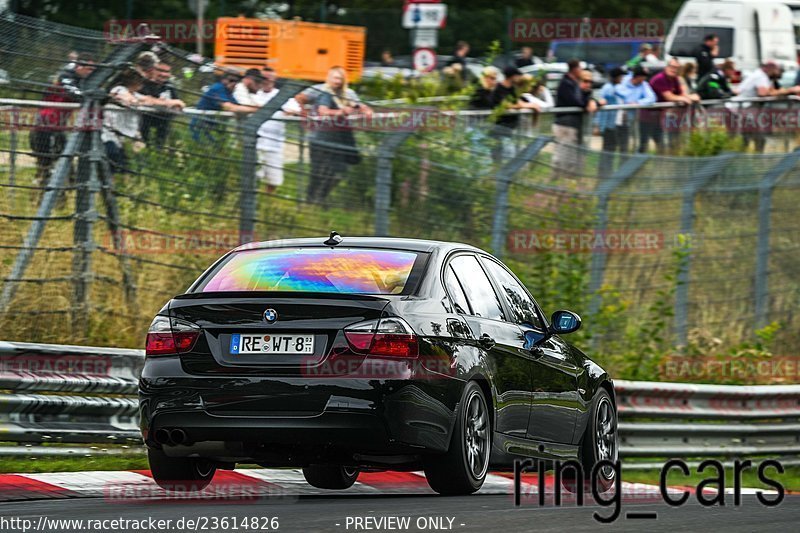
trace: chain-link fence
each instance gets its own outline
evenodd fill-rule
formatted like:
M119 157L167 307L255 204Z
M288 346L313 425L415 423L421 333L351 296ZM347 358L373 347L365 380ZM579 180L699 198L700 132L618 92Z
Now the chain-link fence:
M464 241L494 251L518 273L546 310L568 307L583 315L595 350L609 355L646 341L685 344L699 335L734 344L751 338L755 329L778 322L778 349L797 349L799 282L797 277L800 237L795 220L800 205L798 151L766 155L724 153L711 157L670 157L645 154L600 152L589 142L578 147L553 140L548 130L507 132L473 115L422 107L374 106L371 119L347 124L279 113L286 101L305 87L287 82L274 98L253 114L123 107L107 102L107 92L141 52L154 47L147 43L106 43L100 35L20 19L0 26L8 83L0 88L4 127L0 135L0 215L4 230L0 235L0 323L6 339L138 346L153 315L172 296L183 291L214 259L242 241L325 235L332 229L347 235L385 235ZM179 96L193 105L214 77L174 49L156 45L156 51L179 75ZM94 66L76 94L56 100L47 76L63 67L69 50L92 53ZM114 128L133 115L139 132L148 119L164 126L163 138L155 125L147 144Z

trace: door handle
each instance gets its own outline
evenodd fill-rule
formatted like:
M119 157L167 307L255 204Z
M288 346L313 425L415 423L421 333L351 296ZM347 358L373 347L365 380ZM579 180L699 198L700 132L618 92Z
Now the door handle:
M489 335L487 333L483 333L479 339L479 343L483 348L489 349L493 347L496 343L494 339Z

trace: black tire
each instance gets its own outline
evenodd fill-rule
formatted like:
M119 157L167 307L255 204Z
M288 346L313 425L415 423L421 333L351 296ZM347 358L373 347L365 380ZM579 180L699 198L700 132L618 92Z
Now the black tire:
M360 471L356 468L352 468L332 465L311 465L302 469L304 477L309 484L317 488L336 490L341 490L349 488L354 484L358 477Z
M427 456L424 461L424 469L428 483L433 490L442 495L465 495L473 493L480 489L484 482L487 474L492 441L491 418L486 399L479 385L473 380L466 384L457 412L457 417L449 448L447 453Z
M182 458L168 457L163 451L148 447L148 458L153 479L161 487L172 492L196 492L202 490L210 484L214 476L216 469L215 464L208 460L196 458Z
M591 475L596 464L601 460L617 461L619 448L618 444L617 415L615 407L608 392L602 388L595 394L590 412L590 416L580 446L580 461L584 476L584 492L591 491ZM613 468L603 467L597 472L597 488L601 493L610 489L616 483L616 472ZM572 469L567 469L562 480L562 487L573 493L578 491Z

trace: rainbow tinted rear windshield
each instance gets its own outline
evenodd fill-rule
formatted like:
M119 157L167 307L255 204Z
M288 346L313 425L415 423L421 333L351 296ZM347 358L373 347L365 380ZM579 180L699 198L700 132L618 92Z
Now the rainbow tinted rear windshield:
M232 254L208 276L195 291L200 292L265 291L290 291L358 294L411 294L415 288L423 264L427 254L407 251L375 249L288 248L243 250Z

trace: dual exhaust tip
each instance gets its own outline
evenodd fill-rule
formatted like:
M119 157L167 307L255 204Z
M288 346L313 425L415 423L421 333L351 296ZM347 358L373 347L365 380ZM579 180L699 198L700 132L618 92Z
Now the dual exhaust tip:
M182 428L159 428L153 434L153 438L156 443L162 445L179 445L187 443L187 434Z

